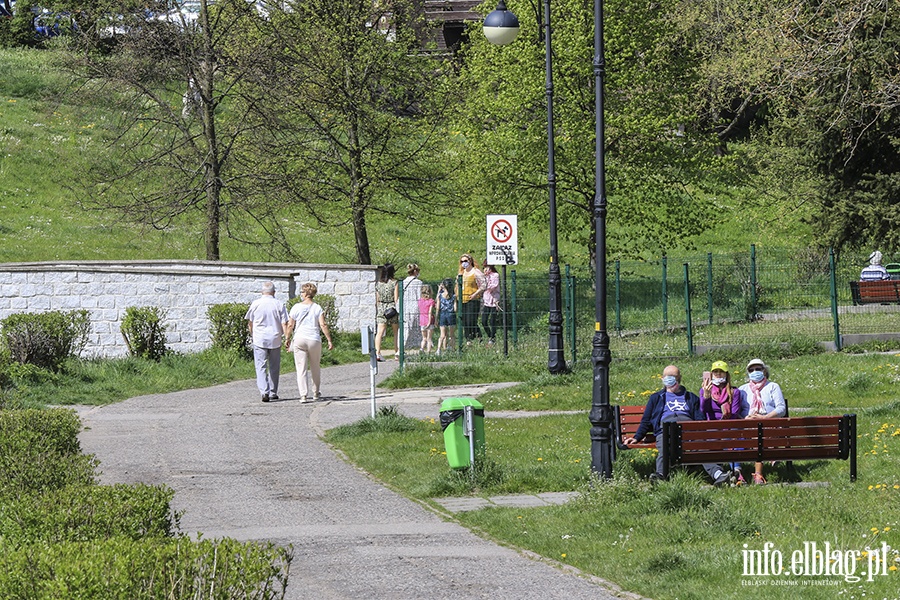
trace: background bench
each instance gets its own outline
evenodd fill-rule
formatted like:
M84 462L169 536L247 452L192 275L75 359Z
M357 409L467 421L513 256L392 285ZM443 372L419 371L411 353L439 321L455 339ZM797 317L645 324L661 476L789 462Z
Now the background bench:
M895 303L900 304L900 280L885 280L881 281L851 281L850 285L854 305L868 304Z
M670 468L679 465L711 463L786 461L831 459L850 460L850 480L855 482L857 475L856 450L856 414L839 416L828 416L710 421L688 421L665 423L663 427L663 476L668 477Z

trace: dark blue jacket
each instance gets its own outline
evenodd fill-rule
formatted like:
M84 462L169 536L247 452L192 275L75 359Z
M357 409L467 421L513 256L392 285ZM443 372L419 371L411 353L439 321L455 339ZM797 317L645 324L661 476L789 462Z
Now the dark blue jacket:
M651 395L647 403L640 423L634 437L639 443L651 429L659 440L662 435L662 426L661 419L665 405L666 390L662 389ZM688 391L682 385L675 395L686 395L686 404L693 420L706 420L701 410L699 397Z

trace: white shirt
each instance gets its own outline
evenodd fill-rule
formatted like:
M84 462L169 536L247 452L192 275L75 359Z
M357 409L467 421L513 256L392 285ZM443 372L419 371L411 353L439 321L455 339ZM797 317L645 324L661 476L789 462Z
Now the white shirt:
M309 304L309 305L299 302L292 307L290 312L289 317L295 321L295 327L292 335L294 339L301 339L320 341L321 339L319 325L319 318L324 312L321 306L316 303Z
M418 301L421 296L422 281L416 276L409 276L403 280L403 303L405 315L418 315ZM414 325L418 328L418 321ZM408 322L409 318L404 320Z
M873 281L886 280L890 278L886 268L880 265L870 265L861 270L860 281Z
M252 323L252 342L254 346L262 348L272 349L281 347L284 325L287 321L288 317L284 304L271 295L265 295L252 302L244 318Z

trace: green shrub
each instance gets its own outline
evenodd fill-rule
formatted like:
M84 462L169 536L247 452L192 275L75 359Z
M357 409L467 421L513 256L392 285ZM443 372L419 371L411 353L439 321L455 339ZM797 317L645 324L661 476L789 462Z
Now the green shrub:
M165 334L166 327L162 322L166 315L166 311L159 307L127 307L125 316L122 322L120 329L129 351L132 356L158 361L167 353Z
M244 357L251 357L251 338L247 323L244 318L247 312L248 305L239 303L227 303L210 306L207 311L207 316L210 322L210 331L213 347L229 351Z
M170 540L148 539L138 541L120 537L102 541L72 542L48 545L41 543L16 548L9 545L0 546L0 597L36 600L57 600L63 598L110 600L201 598L205 600L272 600L283 597L293 550L269 543L239 542L230 539L193 541L185 537Z
M70 312L56 311L41 313L20 313L11 315L0 321L0 334L12 361L57 371L66 358L78 355L85 347L90 327L89 316L87 310L75 310Z
M0 410L0 498L47 491L74 485L87 485L93 483L96 463L93 457L82 455L77 435L81 428L81 423L73 411L65 409L44 410Z
M34 14L31 9L37 4L34 0L18 0L13 8L13 19L0 19L0 47L22 47L35 46L38 42L33 26Z
M0 343L0 392L8 388L12 385L12 378L10 369L11 365L8 349ZM0 404L0 409L2 409L4 405Z
M335 298L333 296L324 294L317 294L313 300L320 305L324 311L325 321L329 329L333 334L337 334L338 316L338 312L336 308ZM302 300L302 296L295 296L286 303L286 307L288 311L296 304Z
M18 545L36 542L55 543L69 541L83 541L107 539L122 536L132 539L172 537L178 530L179 516L171 511L170 504L175 491L163 486L118 484L114 486L72 486L37 494L26 494L0 502L0 537L7 543Z

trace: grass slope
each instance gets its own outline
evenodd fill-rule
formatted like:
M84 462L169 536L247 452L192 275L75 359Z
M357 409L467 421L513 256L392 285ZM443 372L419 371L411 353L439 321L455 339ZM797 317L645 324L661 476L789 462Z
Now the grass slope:
M71 188L81 181L89 165L107 150L109 133L105 128L115 116L100 98L91 105L75 105L68 78L56 64L54 51L0 49L0 262L98 259L204 259L202 220L195 216L163 231L124 221L120 214L83 208ZM465 251L481 256L486 242L484 215L466 215L464 211L449 218L421 216L420 220L369 213L367 220L374 262L420 263L424 279L437 280L453 273L458 254ZM724 252L744 251L752 241L769 246L806 247L809 230L799 222L800 213L772 213L766 201L747 201L751 192L735 188L714 201L717 208L710 217L711 229L693 242L693 249ZM340 264L354 262L355 253L350 226L320 231L314 223L305 223L285 214L284 218L300 261ZM520 218L518 272L546 272L549 258L546 220ZM223 260L271 261L273 257L264 246L254 247L231 240L223 232L222 251ZM563 263L586 267L589 259L587 249L567 241L567 231L560 231L560 258ZM253 239L254 231L239 231L240 236Z

